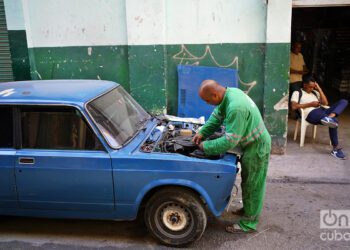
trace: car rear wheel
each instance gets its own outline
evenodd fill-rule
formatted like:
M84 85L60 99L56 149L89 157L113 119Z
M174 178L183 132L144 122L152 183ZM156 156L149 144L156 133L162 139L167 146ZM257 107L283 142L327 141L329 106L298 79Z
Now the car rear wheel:
M152 235L162 243L171 246L183 246L191 243L199 239L205 231L207 221L207 217L202 203L198 196L194 192L181 188L166 188L159 191L151 197L147 203L145 210L145 221L148 228Z

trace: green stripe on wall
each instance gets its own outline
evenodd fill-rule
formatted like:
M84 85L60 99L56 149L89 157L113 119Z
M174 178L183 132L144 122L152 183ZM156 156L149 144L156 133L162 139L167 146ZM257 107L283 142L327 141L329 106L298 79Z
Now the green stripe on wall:
M11 51L12 65L14 80L18 81L31 79L30 74L30 68L28 52L26 34L27 33L23 30L9 30L8 32L9 36L10 50Z
M272 138L272 152L278 154L284 154L285 152L287 140L287 109L277 110L274 109L275 104L279 102L283 96L288 96L289 78L289 66L290 62L289 58L290 54L290 44L266 44L265 65L264 101L264 120Z
M200 44L198 45L179 45L115 46L91 46L89 50L87 46L48 48L29 48L32 79L99 79L116 81L120 83L143 105L150 111L161 111L166 107L169 113L176 114L177 110L177 76L176 65L181 64L193 64L205 66L227 66L235 69L239 68L239 75L241 80L248 83L256 81L256 85L248 92L262 111L263 103L264 59L265 44L218 44L210 45ZM240 83L240 89L248 90L249 86ZM180 53L183 49L186 48L186 53Z
M65 47L43 48L29 48L29 53L31 69L31 77L36 80L45 79L99 79L115 81L123 85L124 88L129 91L129 78L127 46L101 46L81 47Z
M129 62L130 92L132 96L148 110L153 113L163 113L163 110L166 109L166 86L167 82L166 73L165 48L167 46L159 45L152 46L128 46ZM169 93L173 95L177 93Z

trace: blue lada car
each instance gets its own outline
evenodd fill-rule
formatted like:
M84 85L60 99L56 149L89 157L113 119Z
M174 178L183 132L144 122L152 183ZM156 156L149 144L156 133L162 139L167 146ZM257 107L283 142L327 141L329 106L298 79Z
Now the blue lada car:
M50 81L32 81L0 83L0 215L58 218L106 219L115 220L133 220L142 215L152 235L165 245L182 246L199 239L205 231L207 220L207 212L219 217L228 204L236 175L236 156L232 154L221 155L208 158L197 150L190 139L201 125L182 120L159 118L150 115L118 84L108 81L78 80L54 80Z

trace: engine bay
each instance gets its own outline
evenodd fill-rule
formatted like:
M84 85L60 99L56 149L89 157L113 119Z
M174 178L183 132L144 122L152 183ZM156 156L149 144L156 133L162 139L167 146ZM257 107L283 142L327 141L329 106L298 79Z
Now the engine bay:
M220 159L223 155L207 155L202 151L199 148L192 140L194 136L200 129L202 125L194 123L178 121L170 121L158 119L158 124L151 134L144 143L141 147L142 152L150 153L155 152L172 153L176 153L192 157L206 159ZM210 137L206 139L208 140L215 139L223 135L217 132Z

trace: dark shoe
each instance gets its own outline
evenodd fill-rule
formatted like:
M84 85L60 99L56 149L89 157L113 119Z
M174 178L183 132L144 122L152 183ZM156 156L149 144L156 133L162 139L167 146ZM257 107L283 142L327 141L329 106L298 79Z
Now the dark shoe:
M254 230L245 231L238 225L240 224L235 223L231 226L226 226L225 230L227 230L225 231L229 233L240 234L244 234L257 232Z
M325 117L321 119L321 122L322 124L331 128L335 128L338 127L338 121L337 123L336 119L328 117Z
M331 155L335 157L336 158L340 159L345 160L346 158L345 154L342 152L341 148L334 150L331 151Z

